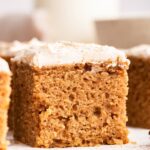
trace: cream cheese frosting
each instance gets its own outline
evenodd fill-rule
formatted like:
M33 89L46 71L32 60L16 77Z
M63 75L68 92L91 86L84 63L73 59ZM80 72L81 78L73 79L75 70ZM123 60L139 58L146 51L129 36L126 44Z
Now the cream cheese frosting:
M0 72L4 72L10 74L11 73L9 67L8 63L4 60L4 59L0 58Z
M13 61L26 63L32 66L43 67L43 66L58 65L65 64L84 63L88 62L95 63L101 63L106 61L110 61L112 63L108 64L114 67L118 65L120 63L125 63L125 65L129 65L129 61L126 57L124 53L114 48L115 47L104 46L93 44L85 44L70 42L62 42L50 43L36 42L36 43L33 41L29 43L28 48L24 48L24 50L20 51L17 52L15 57L11 59Z
M144 44L142 45L136 46L127 50L125 50L126 55L128 56L132 56L146 58L150 57L150 45L146 44Z

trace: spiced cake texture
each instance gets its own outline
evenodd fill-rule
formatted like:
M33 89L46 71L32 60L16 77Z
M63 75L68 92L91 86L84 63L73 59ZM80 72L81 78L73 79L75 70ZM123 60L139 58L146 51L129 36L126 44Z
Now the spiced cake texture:
M6 137L7 131L7 115L9 104L10 99L9 98L11 89L10 91L10 71L8 65L6 61L0 58L0 150L5 150L7 145Z
M128 119L129 119L128 123L129 125L137 127L150 128L150 45L142 45L133 48L126 51L127 55L131 62L131 64L128 72L129 76L129 94L127 103L127 107Z
M88 44L86 45L77 43L65 42L50 44L36 48L36 50L32 49L20 52L12 59L13 81L14 118L14 137L18 140L26 144L28 144L34 147L43 147L47 148L52 147L90 146L95 146L98 144L123 144L128 143L126 123L127 119L126 114L126 104L128 89L127 87L128 81L127 71L129 62L123 53L111 47Z

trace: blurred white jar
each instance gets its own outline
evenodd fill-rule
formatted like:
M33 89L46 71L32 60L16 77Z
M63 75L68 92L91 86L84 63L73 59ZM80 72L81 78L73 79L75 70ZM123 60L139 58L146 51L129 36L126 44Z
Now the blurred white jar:
M95 40L95 36L94 21L98 19L109 18L117 17L119 14L119 0L38 0L37 3L38 6L43 6L48 12L49 18L50 40L67 40L83 42L94 42Z

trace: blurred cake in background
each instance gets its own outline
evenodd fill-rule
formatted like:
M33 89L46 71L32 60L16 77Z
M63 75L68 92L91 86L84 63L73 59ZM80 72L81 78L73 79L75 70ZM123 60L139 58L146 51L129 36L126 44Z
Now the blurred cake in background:
M122 18L97 20L95 23L96 31L96 36L97 41L99 44L110 45L114 46L118 48L128 48L145 43L150 44L150 18L148 17L130 17L126 18Z
M32 38L36 38L42 40L48 40L49 33L48 24L48 20L47 16L45 12L41 10L37 10L30 14L9 14L0 15L0 41L11 42L15 41L16 40L24 42L26 42L32 39Z
M141 45L125 51L128 57L131 62L128 72L129 76L129 92L127 104L128 124L132 126L139 127L150 128L150 45Z

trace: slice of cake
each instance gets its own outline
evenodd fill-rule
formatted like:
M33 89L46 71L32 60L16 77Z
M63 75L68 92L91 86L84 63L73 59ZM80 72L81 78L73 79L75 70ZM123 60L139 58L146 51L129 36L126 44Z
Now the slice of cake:
M5 150L6 148L7 143L6 139L7 129L7 115L9 103L10 99L9 101L10 91L11 91L10 88L10 71L8 65L6 61L0 58L0 150Z
M123 52L121 52L112 47L96 45L94 44L83 44L67 42L60 42L51 44L39 46L32 46L27 50L21 51L12 59L13 81L14 118L14 137L18 140L26 144L28 144L34 147L60 147L83 146L94 146L98 144L123 144L129 142L127 137L128 133L126 126L127 117L126 116L126 98L128 91L128 80L127 71L129 63Z
M130 68L129 71L129 94L127 104L128 117L129 119L128 124L132 126L141 127L150 128L150 45L142 45L133 48L126 51L127 55L131 62Z

